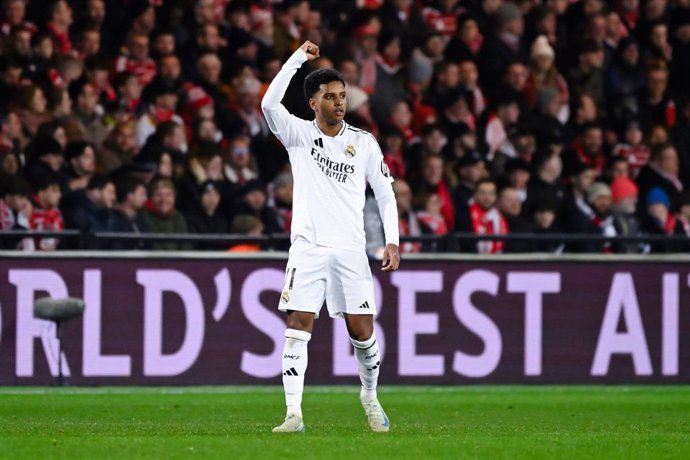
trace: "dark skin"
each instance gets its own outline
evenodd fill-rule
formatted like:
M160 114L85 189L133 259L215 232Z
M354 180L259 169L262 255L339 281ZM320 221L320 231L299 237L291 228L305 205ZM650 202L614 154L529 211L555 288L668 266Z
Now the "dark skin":
M346 108L346 93L344 85L339 81L333 81L326 84L322 84L318 92L309 99L309 104L315 114L315 121L320 130L326 135L333 137L341 131ZM358 341L366 341L374 334L373 315L344 314L347 329L351 338ZM292 310L287 312L287 327L293 329L304 331L312 333L316 314ZM390 272L398 269L400 262L398 245L390 244L385 247L383 257L381 271ZM320 58L319 47L312 42L306 41L300 48L304 51L310 61Z

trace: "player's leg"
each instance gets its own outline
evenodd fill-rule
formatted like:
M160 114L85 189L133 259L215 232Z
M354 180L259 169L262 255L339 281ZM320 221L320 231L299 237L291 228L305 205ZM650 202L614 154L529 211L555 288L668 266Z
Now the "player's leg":
M344 317L358 365L361 384L360 399L367 414L370 426L375 431L389 431L389 421L377 398L377 387L380 365L380 353L374 330L373 319L376 312L373 281L367 257L364 253L341 251L331 259L327 281L327 302L330 315Z
M380 352L373 326L373 315L348 314L344 315L351 342L353 344L355 357L357 358L359 374L362 386L360 392L360 400L365 410L371 429L376 432L388 432L390 427L390 422L377 397L377 386L381 361Z
M361 401L367 401L377 399L377 394L376 390L378 381L380 363L380 356L378 343L374 332L373 323L373 315L347 314L345 312L344 317L351 342L354 348L354 353L358 363L359 373L362 386L360 396Z
M303 241L296 241L291 248L285 281L278 309L287 313L287 325L282 360L283 383L285 392L286 416L284 423L272 430L275 432L289 432L304 431L304 427L301 406L305 377L308 361L308 345L316 318L325 298L325 282L323 260L318 247Z

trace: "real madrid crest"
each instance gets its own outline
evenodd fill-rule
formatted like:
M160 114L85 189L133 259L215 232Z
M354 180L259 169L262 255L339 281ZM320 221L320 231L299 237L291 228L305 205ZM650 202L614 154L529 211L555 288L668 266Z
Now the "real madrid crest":
M351 158L355 156L356 155L356 151L354 146L350 144L350 145L347 146L345 150L345 155L349 158Z
M281 301L286 304L287 303L289 302L289 295L287 291L283 291L281 295Z

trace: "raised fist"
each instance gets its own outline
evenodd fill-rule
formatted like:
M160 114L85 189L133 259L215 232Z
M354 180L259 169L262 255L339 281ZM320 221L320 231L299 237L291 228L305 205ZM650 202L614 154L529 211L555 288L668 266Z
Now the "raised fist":
M300 47L306 54L309 61L314 60L320 57L319 51L319 47L313 43L309 41L305 41Z

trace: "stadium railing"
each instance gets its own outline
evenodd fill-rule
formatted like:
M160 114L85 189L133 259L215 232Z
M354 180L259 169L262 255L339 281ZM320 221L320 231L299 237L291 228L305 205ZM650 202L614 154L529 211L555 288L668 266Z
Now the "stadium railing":
M252 236L232 234L206 234L186 233L174 234L152 233L124 233L106 232L82 233L77 230L51 231L29 231L14 230L0 232L0 248L10 249L20 240L26 238L55 238L61 240L60 249L106 249L116 246L120 248L129 246L135 249L134 245L139 244L169 243L210 244L228 247L239 244L258 244L262 250L285 250L289 244L289 234L279 233L260 236ZM480 235L459 232L441 236L433 235L407 236L401 237L401 243L420 243L423 252L437 253L458 252L476 252L469 249L478 242L498 242L524 244L551 244L555 246L575 244L610 245L640 245L642 249L638 252L645 252L644 247L654 246L654 252L683 252L690 251L690 238L680 235L609 236L585 234L533 234L527 233L500 235ZM559 252L554 249L541 252Z

